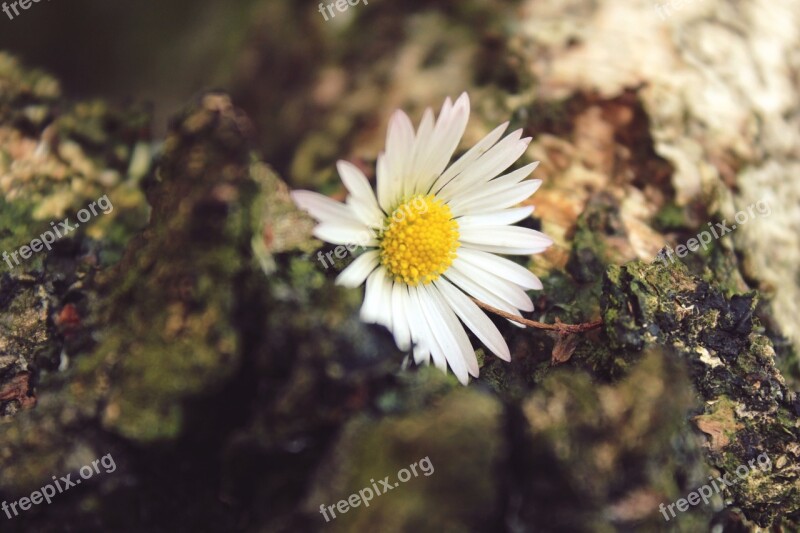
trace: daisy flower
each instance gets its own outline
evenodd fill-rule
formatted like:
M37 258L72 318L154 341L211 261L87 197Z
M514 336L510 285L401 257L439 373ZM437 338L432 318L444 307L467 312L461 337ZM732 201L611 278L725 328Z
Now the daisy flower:
M412 350L416 364L432 362L445 373L448 365L462 384L479 375L478 362L464 325L493 353L505 361L511 360L508 346L495 325L470 297L517 316L534 308L525 290L543 288L539 279L527 269L498 255L528 255L543 252L553 241L541 232L512 225L531 215L533 206L513 207L531 196L540 186L542 180L526 180L538 162L504 174L525 151L531 139L522 137L522 129L501 138L509 123L500 125L448 167L467 125L470 107L466 92L453 103L447 98L437 119L427 108L416 133L408 116L398 109L390 119L385 150L377 158L377 196L364 174L352 163L340 160L336 167L349 194L344 204L312 191L295 191L291 194L296 204L321 223L312 232L319 239L354 250L358 245L367 249L339 274L336 283L352 289L366 283L365 298L359 315L364 322L382 324L392 332L397 346L404 351Z

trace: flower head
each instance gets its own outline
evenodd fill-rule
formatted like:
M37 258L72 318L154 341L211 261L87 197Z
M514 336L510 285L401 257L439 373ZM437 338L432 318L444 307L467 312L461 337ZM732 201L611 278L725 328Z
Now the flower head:
M352 164L341 160L336 166L349 193L345 205L312 191L293 191L293 201L320 222L313 235L329 243L364 246L367 250L338 276L337 283L351 288L367 283L361 314L362 320L387 326L400 350L413 350L415 363L432 362L445 373L448 364L461 383L479 375L477 359L462 323L499 358L510 360L509 348L494 324L468 296L515 315L534 309L526 290L543 288L539 279L527 269L495 254L526 255L543 252L553 241L541 232L511 225L531 215L533 206L513 207L536 192L542 181L525 179L539 163L535 163L502 175L525 151L530 141L518 130L501 139L509 123L499 126L448 167L465 129L469 115L469 99L465 92L453 103L447 98L437 120L428 108L416 132L406 114L397 110L391 118L384 152L377 159L377 197L364 174Z

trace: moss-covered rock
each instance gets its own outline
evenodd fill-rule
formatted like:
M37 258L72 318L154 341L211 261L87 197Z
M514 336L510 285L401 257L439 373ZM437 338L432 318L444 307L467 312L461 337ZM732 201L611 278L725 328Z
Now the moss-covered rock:
M685 415L696 403L682 362L670 353L655 349L646 353L627 377L612 385L596 384L589 374L562 370L549 375L521 406L527 431L515 462L517 468L527 473L519 475L522 501L518 507L519 519L525 523L542 524L545 531L659 531L677 523L678 531L700 531L708 521L713 507L701 507L679 516L677 520L668 515L666 519L656 511L660 503L668 504L702 484L707 474L698 437L689 430Z
M306 501L310 530L402 532L412 530L425 532L490 530L501 523L504 492L507 452L502 405L491 396L474 389L455 389L425 406L407 414L376 417L361 415L348 422L318 472ZM373 499L342 514L336 510L337 503L359 493L365 499L371 496L365 489L373 492ZM322 504L335 507L326 513L329 523L319 510ZM420 392L410 388L407 393Z
M797 466L800 423L796 393L788 389L775 363L775 353L768 338L759 332L758 320L754 316L757 296L752 292L726 298L719 289L698 278L691 276L681 262L658 261L648 265L640 262L609 268L604 286L603 314L607 332L613 347L623 350L638 350L646 345L658 344L673 347L686 362L696 389L704 402L702 412L693 418L696 427L709 437L706 446L710 464L733 477L736 469L763 454L770 458L774 469L731 487L732 500L752 519L764 526L773 523L778 517L800 511L800 481Z
M250 177L248 141L242 134L249 126L225 96L206 95L201 104L179 120L173 134L167 138L159 172L149 194L153 208L151 222L144 234L128 247L121 261L101 279L101 291L108 294L99 312L108 323L93 354L81 361L78 371L96 382L116 375L106 394L103 416L104 427L132 439L147 441L176 437L183 425L182 403L186 397L217 390L239 369L239 337L232 323L237 304L236 281L250 261L249 247L252 236L252 203L259 189Z
M35 402L34 387L42 375L68 366L70 356L91 340L82 326L88 313L86 286L95 267L115 261L130 237L145 223L147 210L136 182L149 170L148 115L137 109L119 110L102 103L74 104L63 101L58 81L43 72L23 68L14 57L0 52L0 242L0 321L3 325L0 334L0 416L7 416ZM75 215L95 202L89 221L80 227ZM67 234L64 224L74 229Z

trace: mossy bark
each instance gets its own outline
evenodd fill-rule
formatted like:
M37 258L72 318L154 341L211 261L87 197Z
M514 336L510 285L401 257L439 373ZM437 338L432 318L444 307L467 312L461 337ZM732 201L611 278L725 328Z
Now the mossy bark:
M153 530L276 531L359 530L705 531L720 523L756 532L758 524L798 528L796 353L791 341L793 270L784 260L765 267L755 251L760 231L774 244L788 209L676 263L653 262L665 242L680 243L758 195L752 184L775 184L782 173L767 162L772 156L795 160L780 141L795 115L786 105L766 111L747 101L732 109L738 125L690 138L714 122L692 62L673 57L668 77L650 61L656 47L701 53L704 36L727 23L707 20L686 43L677 43L679 18L636 47L636 62L617 49L646 20L640 8L609 2L571 2L569 14L554 0L511 3L445 1L361 6L360 26L316 23L293 4L267 2L235 93L263 134L257 139L247 117L223 94L204 95L175 119L161 149L150 139L148 114L99 102L70 103L61 96L57 80L0 55L0 131L0 246L11 251L106 192L116 207L43 255L1 274L0 285L0 495L12 501L108 452L113 454L120 469L38 511L5 523L9 530ZM496 321L513 352L507 364L478 349L482 378L465 390L433 369L407 368L387 331L358 321L361 292L333 285L342 263L326 269L316 258L326 247L310 237L311 220L293 208L285 182L343 197L332 163L339 158L354 160L370 174L392 110L401 106L414 116L467 88L474 102L465 147L506 119L535 137L523 160L543 160L536 173L546 184L531 201L538 210L525 224L553 236L557 244L545 255L519 261L542 277L545 289L533 294L537 320L577 323L603 317L605 328L582 336L553 363L557 338ZM428 455L436 471L327 523L317 510ZM765 453L773 467L667 522L658 510L718 476L727 475ZM714 56L703 68L722 77L725 93L758 94L727 77L727 59ZM756 25L721 40L738 49L766 30ZM784 82L790 75L759 56L751 68ZM742 133L758 122L770 128L756 147ZM287 86L272 83L276 72L299 69ZM606 21L616 9L631 23L609 29ZM608 68L586 71L594 52L609 62ZM767 296L782 275L787 293ZM794 37L784 35L779 45L791 49ZM786 204L795 196L788 187L780 196ZM673 80L680 80L680 98L673 98Z

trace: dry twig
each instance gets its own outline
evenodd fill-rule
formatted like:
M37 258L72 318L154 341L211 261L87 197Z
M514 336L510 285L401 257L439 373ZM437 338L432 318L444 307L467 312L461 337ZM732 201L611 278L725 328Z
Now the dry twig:
M580 324L565 324L558 322L555 324L547 324L519 317L498 309L476 299L471 298L477 305L485 310L512 321L534 328L555 331L562 335L566 335L584 332L599 328L603 324L602 320Z

